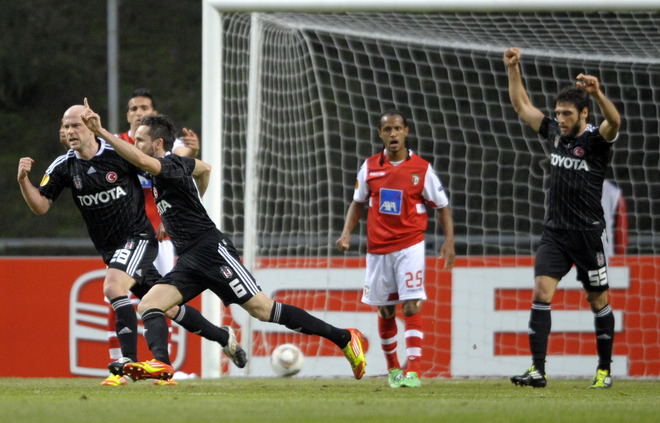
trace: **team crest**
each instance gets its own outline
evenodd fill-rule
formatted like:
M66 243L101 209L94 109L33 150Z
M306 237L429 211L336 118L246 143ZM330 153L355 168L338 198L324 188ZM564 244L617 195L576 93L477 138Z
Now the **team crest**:
M158 192L156 188L152 186L151 190L155 200L156 199L158 198Z
M80 176L79 175L75 175L73 178L73 182L74 186L77 190L81 190L82 188L82 181Z
M49 175L45 173L41 181L40 186L44 186L48 184L49 180Z
M114 172L108 172L106 175L106 180L111 183L112 183L116 182L118 178L116 173Z
M560 139L559 135L556 135L554 141L554 147L557 148L559 143L559 139Z
M227 266L221 266L220 269L220 271L225 279L232 279L233 277L233 273L231 269Z
M124 249L128 250L132 250L134 247L134 241L132 240L128 240L125 245L124 248Z
M598 252L596 255L596 258L598 266L601 267L605 265L605 257L603 253L602 252Z
M412 182L413 186L417 186L419 184L420 180L420 175L416 174L412 174Z
M573 155L576 157L583 157L584 155L584 149L580 147L576 147L573 151Z

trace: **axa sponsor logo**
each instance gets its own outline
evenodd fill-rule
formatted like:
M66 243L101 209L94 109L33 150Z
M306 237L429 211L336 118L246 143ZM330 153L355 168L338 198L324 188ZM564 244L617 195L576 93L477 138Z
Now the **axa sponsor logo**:
M399 215L401 211L402 199L402 191L391 189L383 188L380 190L379 211L380 213L389 214Z
M172 208L171 204L164 200L157 203L157 208L159 215L163 215L168 209Z
M398 210L397 203L393 201L383 201L381 204L380 211L385 213L392 214L397 214Z
M77 196L78 199L81 205L86 206L95 206L101 204L105 204L112 201L116 200L127 195L127 194L121 187L117 187L109 190L97 193L85 195L81 195Z
M588 172L590 170L588 165L586 161L579 159L574 158L553 153L551 156L551 165L567 169L576 170L583 170Z

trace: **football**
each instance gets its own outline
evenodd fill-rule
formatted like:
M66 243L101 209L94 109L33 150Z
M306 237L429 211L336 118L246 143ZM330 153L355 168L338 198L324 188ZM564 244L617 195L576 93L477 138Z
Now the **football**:
M278 376L287 377L295 375L302 369L304 362L304 358L300 348L293 344L287 343L278 346L274 349L271 355L271 366L273 370Z

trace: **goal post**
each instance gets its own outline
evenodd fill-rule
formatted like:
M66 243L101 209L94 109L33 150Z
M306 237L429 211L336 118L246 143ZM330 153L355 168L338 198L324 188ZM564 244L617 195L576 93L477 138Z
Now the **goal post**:
M656 334L660 304L660 203L660 130L660 5L646 1L435 1L271 2L203 1L202 155L215 169L204 202L218 226L234 240L245 262L268 295L303 308L335 325L363 327L370 342L368 371L385 372L372 310L360 304L366 237L365 221L355 228L350 252L340 255L335 248L360 164L381 147L375 135L376 119L383 109L397 107L411 119L411 148L432 163L449 193L455 224L458 260L455 272L442 272L435 257L444 238L436 216L430 216L427 237L427 284L429 298L423 311L432 328L425 328L425 373L434 376L493 376L527 367L526 329L533 276L530 271L545 211L547 157L537 135L520 120L509 103L503 50L514 45L522 49L521 71L533 103L546 113L555 109L551 98L582 71L598 75L603 89L622 114L623 126L614 149L609 176L623 191L628 209L628 246L626 255L612 258L612 294L617 323L614 372L625 376L660 377L660 343ZM574 274L568 275L553 306L553 328L560 334L551 338L549 365L553 374L578 376L593 372L595 351L591 313L585 309ZM241 343L248 348L250 361L245 371L224 367L229 374L268 375L268 353L278 344L304 342L305 366L300 375L343 375L346 366L327 343L250 319L239 307L231 307L231 322L241 332ZM203 353L202 377L219 377L222 367L219 348L207 346ZM203 297L203 313L218 323L223 308L213 295ZM496 364L487 369L473 365L486 360ZM592 114L593 124L602 119L596 107Z
M537 0L532 2L524 0L409 0L404 2L396 0L320 0L316 1L308 0L289 0L285 1L263 0L204 0L218 12L439 12L443 11L450 12L484 12L495 11L499 12L508 11L516 12L527 11L559 11L652 10L657 9L658 5L654 0L628 0L624 2L613 0Z

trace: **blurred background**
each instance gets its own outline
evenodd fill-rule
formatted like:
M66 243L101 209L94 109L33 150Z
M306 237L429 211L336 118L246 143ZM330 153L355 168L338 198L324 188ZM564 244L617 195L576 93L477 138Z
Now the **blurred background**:
M77 1L69 0L0 1L0 137L3 141L0 171L0 254L69 254L75 252L49 248L25 251L16 238L69 238L79 240L64 248L82 249L87 254L95 255L79 212L68 198L61 198L49 212L49 218L35 218L23 200L16 179L18 159L27 155L35 160L31 180L36 184L54 158L63 152L57 134L64 111L72 105L81 103L86 96L107 126L108 122L108 8L106 0ZM179 129L186 126L201 134L201 1L141 0L137 1L117 1L118 79L118 132L129 129L125 116L128 98L136 87L148 87L154 96L158 111L171 117ZM62 197L69 197L71 193L63 192Z

